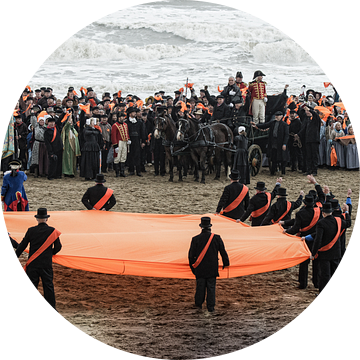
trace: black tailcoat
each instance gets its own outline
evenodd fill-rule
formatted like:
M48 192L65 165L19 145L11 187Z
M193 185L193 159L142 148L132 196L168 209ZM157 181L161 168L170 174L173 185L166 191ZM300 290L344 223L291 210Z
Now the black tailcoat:
M257 210L261 208L267 204L267 197L266 193L262 192L263 193L258 193L256 194L250 199L248 208L247 209L240 219L240 221L244 222L249 216L252 212ZM260 226L270 208L265 212L265 213L258 217L252 217L251 224L253 226ZM277 190L280 186L280 184L277 184L271 193L271 201L276 196L277 192Z
M224 266L229 266L229 259L223 242L220 236L215 234L207 251L203 259L199 265L195 268L192 266L195 262L206 245L208 241L211 234L210 230L203 229L200 234L192 238L191 244L188 255L189 263L191 269L196 278L210 278L219 276L218 269L219 264L218 259L218 253L220 253L222 260Z
M311 251L313 256L318 253L319 260L324 260L341 259L341 249L340 236L337 240L333 246L329 250L325 251L317 251L322 247L328 245L334 238L337 232L337 224L335 219L333 215L328 216L318 221L316 228L316 234ZM341 219L341 231L351 226L351 219L349 215L350 214L346 214L346 220Z
M106 188L103 184L96 184L95 186L88 188L82 198L82 202L88 210L89 210L93 209L94 205L104 196L107 190L107 186ZM107 211L111 209L116 203L116 199L115 198L113 193L106 203L101 209L105 209Z
M241 182L233 182L226 186L220 199L217 207L216 212L220 213L221 210L225 208L230 204L238 197L242 190L244 186ZM239 219L243 214L247 208L249 204L249 193L248 191L242 202L232 211L223 213L223 215L233 219Z
M272 223L271 220L277 221L286 211L287 209L287 199L284 197L280 197L271 207L270 211L267 214L261 225L269 225ZM291 202L290 201L291 205L289 212L282 218L282 221L290 220L291 218L292 211L300 207L302 203L303 196L301 194L295 202Z
M36 226L32 227L28 229L23 239L16 249L16 254L18 258L30 243L29 258L39 249L50 235L53 232L54 228L47 225L47 223L41 223ZM59 252L62 246L59 237L54 243L43 252L35 259L29 264L29 268L52 268L52 256Z

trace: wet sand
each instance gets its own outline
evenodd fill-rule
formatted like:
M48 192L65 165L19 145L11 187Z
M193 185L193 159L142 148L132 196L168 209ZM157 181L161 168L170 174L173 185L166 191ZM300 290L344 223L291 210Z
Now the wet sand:
M67 320L92 337L110 346L136 354L156 358L179 359L202 358L230 353L256 343L281 329L299 315L316 297L318 290L313 287L310 278L308 288L302 291L297 288L298 266L284 270L230 279L218 280L216 299L217 303L215 313L193 308L195 285L195 280L173 279L110 275L94 273L71 269L54 264L54 283L58 310ZM173 183L168 182L168 175L155 177L152 167L147 167L143 178L132 176L116 179L113 171L105 174L107 181L105 185L113 189L118 203L111 211L151 213L184 213L201 214L214 212L223 189L229 182L222 173L220 181L213 181L214 175L207 175L206 184L195 183L190 175L182 182L178 182L176 175ZM49 211L71 210L84 210L81 200L82 195L89 186L93 186L94 181L85 181L78 177L50 181L30 175L25 185L31 211L36 211L37 207L46 206ZM316 179L322 186L327 184L341 204L345 202L348 187L353 190L353 207L352 220L355 221L358 204L359 172L352 171L320 169ZM307 192L314 188L301 173L287 172L282 184L287 190L289 200L296 200L301 190ZM271 190L277 179L269 175L269 170L265 167L257 177L251 178L250 195L256 194L254 188L257 181L265 181L267 188ZM347 240L351 235L353 226L347 230ZM27 256L22 254L20 259L23 264Z

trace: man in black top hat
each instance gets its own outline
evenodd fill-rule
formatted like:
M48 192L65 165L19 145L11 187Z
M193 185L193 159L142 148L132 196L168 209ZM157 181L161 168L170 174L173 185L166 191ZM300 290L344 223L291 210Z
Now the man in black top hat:
M302 205L304 193L303 191L300 191L300 194L297 200L291 202L286 199L288 195L285 188L281 187L277 191L277 196L278 198L276 202L271 206L270 210L267 214L261 225L270 225L275 223L279 223L279 221L283 221L290 220L291 218L292 211L298 208Z
M271 193L266 192L267 188L265 187L265 183L261 181L257 182L255 189L257 190L255 195L250 199L248 207L244 214L240 217L240 221L244 222L249 216L251 213L251 226L260 226L270 208L271 201L273 200L276 195L278 190L281 185L282 179L281 177L277 179L275 187Z
M243 184L239 182L240 178L240 174L239 171L234 169L230 174L231 184L226 186L220 199L216 209L216 214L221 214L227 217L234 219L239 219L243 215L249 204L249 189Z
M284 231L287 233L293 235L299 234L302 237L306 237L308 235L314 234L316 230L316 226L318 222L322 217L322 213L320 207L317 207L314 201L314 197L311 195L305 195L304 202L305 206L296 213L294 225L290 228ZM299 267L299 288L304 290L307 286L308 282L308 267L310 259L301 263ZM313 261L313 267L312 280L315 287L318 287L318 271L317 262ZM311 250L312 243L311 239L305 239L307 245Z
M346 220L338 217L336 219L332 214L332 208L331 203L325 203L322 208L323 218L317 222L316 235L312 247L310 259L314 260L315 256L318 255L319 279L319 292L322 291L336 270L341 260L341 254L340 233L351 226L351 219L348 213L348 207L345 203L344 206Z
M268 148L267 153L268 157L271 161L270 173L274 176L279 164L281 168L282 175L285 175L285 168L286 164L289 160L289 155L287 149L287 145L289 137L289 126L286 122L282 121L283 114L280 110L275 113L275 119L270 121L270 122L258 124L256 126L255 122L251 122L252 126L253 126L257 129L269 129Z
M49 161L48 176L48 180L59 179L62 175L62 163L63 147L63 143L61 137L61 130L57 127L55 118L50 117L48 120L48 124L47 128L44 133L44 140L45 144L48 154Z
M108 188L103 185L106 181L103 174L97 174L95 179L96 185L87 189L82 198L82 202L88 210L101 210L108 211L116 204L116 200L112 190Z
M30 243L29 255L28 260L25 266L27 275L36 288L38 288L39 280L41 277L44 293L44 297L52 307L56 308L53 279L52 256L56 254L60 251L62 246L59 237L60 233L54 228L47 225L47 220L51 216L47 214L47 208L39 208L35 217L37 219L38 225L28 229L23 239L16 249L16 254L18 258Z
M191 269L196 278L195 306L201 309L207 292L206 302L208 311L213 313L215 304L215 295L216 279L219 275L218 268L218 252L222 256L223 269L229 265L229 259L223 242L220 236L211 233L211 217L202 217L199 225L202 230L200 234L192 238L188 255L189 263Z
M213 121L222 122L226 124L229 122L230 126L232 124L231 121L230 114L231 116L231 107L225 103L225 99L224 95L220 94L214 100L206 89L205 94L206 97L209 102L209 104L213 106L213 114L210 120Z
M135 107L129 107L126 112L127 112L127 118L126 123L128 127L130 138L130 150L128 156L129 175L134 175L136 169L136 175L142 177L141 170L141 150L145 145L146 138L145 133L145 129L143 125L142 121L137 120L136 116L136 112L137 112Z

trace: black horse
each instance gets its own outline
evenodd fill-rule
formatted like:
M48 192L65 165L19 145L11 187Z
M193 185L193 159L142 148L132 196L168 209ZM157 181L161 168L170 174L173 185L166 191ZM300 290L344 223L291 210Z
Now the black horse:
M199 166L202 171L201 183L205 183L206 160L211 158L215 159L216 173L215 180L220 179L221 161L223 149L225 151L226 171L227 177L230 174L232 162L232 155L231 151L233 147L233 135L231 130L227 125L220 123L216 123L209 125L205 125L192 118L180 118L177 123L177 141L186 141L190 149L190 153L195 165L195 180L199 181L199 176L198 172Z
M154 120L154 137L157 139L162 138L163 140L166 155L166 159L169 165L169 172L170 176L169 181L173 182L174 172L173 174L174 160L173 153L180 151L185 146L186 148L186 143L182 142L176 140L176 136L177 128L175 123L169 115L165 114L161 114L156 116ZM187 155L177 155L177 160L179 177L179 181L183 181L183 176L186 177L187 175L187 163L184 158Z

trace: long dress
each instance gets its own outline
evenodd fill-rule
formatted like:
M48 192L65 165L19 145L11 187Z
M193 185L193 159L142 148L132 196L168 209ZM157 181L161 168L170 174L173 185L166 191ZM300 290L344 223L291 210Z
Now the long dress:
M233 168L238 170L240 174L240 178L239 182L243 184L249 184L250 182L249 166L248 159L248 139L243 134L236 136L235 135L234 142L236 146L236 152L234 157L234 161Z
M334 129L333 131L332 129L331 136L332 144L335 148L336 153L337 157L337 166L339 166L341 168L345 168L346 165L345 160L345 154L344 147L342 143L336 140L337 139L340 137L346 136L345 135L343 131L343 130L338 131Z
M48 173L48 154L47 149L45 145L44 138L44 134L47 126L40 126L35 116L32 116L30 121L34 129L34 139L35 139L32 150L31 166L38 166L38 175L42 176L46 176Z
M64 175L75 176L76 172L76 167L77 157L81 155L78 137L78 133L73 124L72 124L67 121L66 122L62 130L61 136L63 143L64 148L63 152L62 165L62 171Z
M85 179L94 179L99 172L100 162L100 155L99 136L102 136L96 128L88 127L83 130L83 138L81 152L80 177L85 177Z

